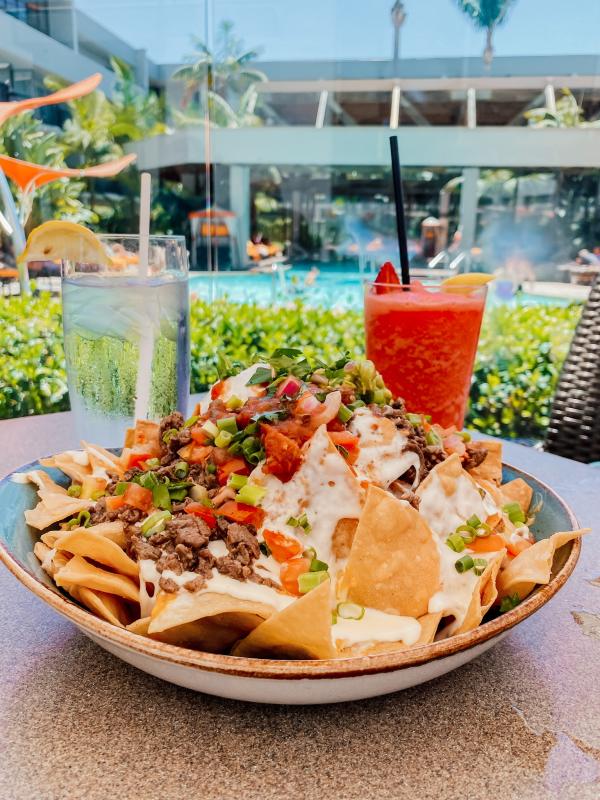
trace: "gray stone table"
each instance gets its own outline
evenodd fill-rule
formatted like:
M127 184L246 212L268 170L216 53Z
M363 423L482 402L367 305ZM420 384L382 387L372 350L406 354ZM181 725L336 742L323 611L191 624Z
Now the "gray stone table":
M585 539L582 557L574 575L557 597L489 652L455 672L405 692L341 706L297 707L257 706L212 698L167 684L134 669L106 653L23 588L6 570L0 570L0 799L5 800L126 800L294 798L358 799L407 797L411 800L569 798L584 800L600 797L600 561L597 535ZM571 505L583 525L595 525L600 497L600 470L510 444L506 446L505 460L531 472L554 487ZM0 472L4 474L35 457L75 445L68 413L0 423Z

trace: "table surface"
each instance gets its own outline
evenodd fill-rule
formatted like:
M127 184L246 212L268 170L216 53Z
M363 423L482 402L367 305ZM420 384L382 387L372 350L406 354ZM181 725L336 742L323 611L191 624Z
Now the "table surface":
M255 798L408 798L412 800L568 798L583 800L600 797L600 564L597 535L585 539L582 557L568 584L552 601L477 660L430 683L394 695L337 706L289 707L251 705L197 694L150 677L105 652L18 583L5 569L0 571L0 726L3 756L0 761L0 797L7 800L158 799L189 797L250 799ZM508 443L504 459L552 485L571 505L582 525L593 525L600 492L600 470ZM42 455L75 446L69 413L0 422L0 474Z

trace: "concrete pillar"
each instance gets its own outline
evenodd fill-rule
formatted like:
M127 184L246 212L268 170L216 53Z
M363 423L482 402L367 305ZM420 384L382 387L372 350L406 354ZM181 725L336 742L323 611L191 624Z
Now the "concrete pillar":
M134 71L137 84L146 91L149 89L149 74L147 54L145 49L135 49L135 56Z
M73 50L78 51L78 46L76 12L72 0L62 0L61 4L50 4L49 11L49 30L50 36Z
M240 265L247 261L246 253L246 244L250 237L251 200L250 183L250 167L242 165L231 165L229 174L230 209L236 214L237 220L238 254Z
M479 168L473 167L463 168L463 180L461 188L460 211L461 249L469 254L475 242L478 200L478 183L480 172Z

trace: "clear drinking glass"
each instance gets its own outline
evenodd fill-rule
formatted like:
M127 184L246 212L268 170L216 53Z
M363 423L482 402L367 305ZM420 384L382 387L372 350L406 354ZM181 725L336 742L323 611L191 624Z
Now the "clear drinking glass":
M181 236L149 236L148 270L140 269L140 237L136 235L106 235L99 237L112 257L109 266L63 260L62 271L63 326L70 401L78 434L87 440L107 446L122 445L126 429L134 424L135 419L158 419L177 409L186 414L189 395L190 365L188 263L185 238Z

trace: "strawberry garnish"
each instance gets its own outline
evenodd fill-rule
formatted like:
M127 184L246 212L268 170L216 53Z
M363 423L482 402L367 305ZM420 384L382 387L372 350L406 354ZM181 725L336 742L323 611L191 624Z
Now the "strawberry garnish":
M401 281L392 263L388 261L383 264L379 271L375 280L375 290L377 294L383 294L389 292L395 291L395 286L401 286Z

